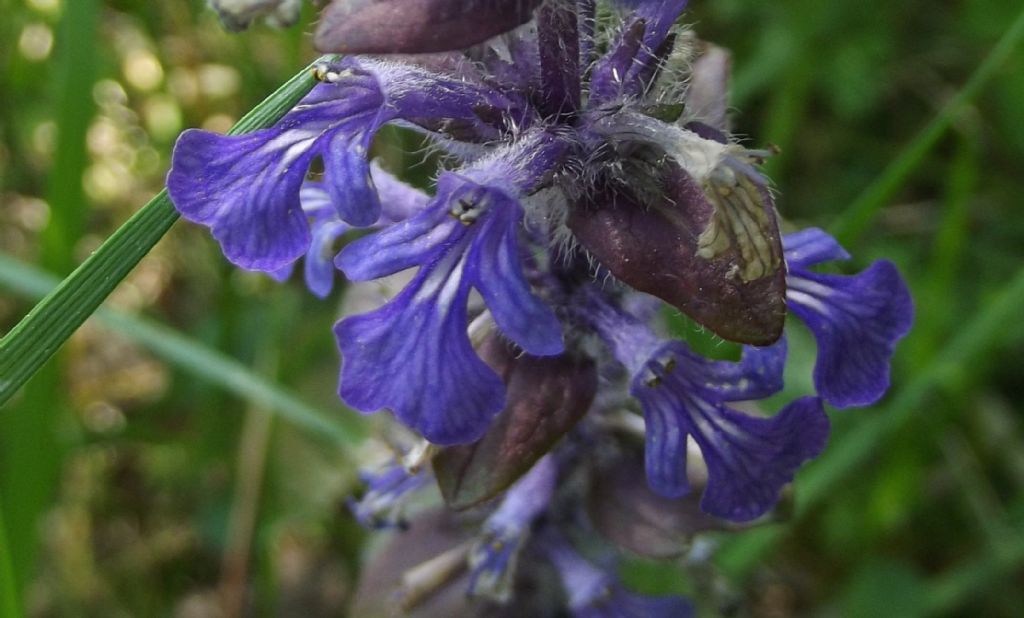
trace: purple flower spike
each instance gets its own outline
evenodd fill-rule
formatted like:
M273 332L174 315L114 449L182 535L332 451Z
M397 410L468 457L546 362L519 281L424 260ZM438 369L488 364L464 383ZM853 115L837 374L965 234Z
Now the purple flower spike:
M700 507L709 514L733 521L749 521L767 512L777 501L781 490L802 463L816 456L824 447L828 433L828 420L817 397L797 400L771 418L754 417L726 406L726 402L765 397L781 389L786 350L784 340L765 348L746 348L739 363L705 360L680 342L660 342L638 321L601 302L593 294L584 313L632 375L630 392L642 405L646 427L645 465L649 487L656 493L673 499L689 492L686 470L687 439L692 437L705 459L709 476Z
M578 554L560 535L550 531L543 540L543 548L559 574L568 598L569 609L575 618L689 618L694 615L693 607L687 599L677 596L650 597L632 593L622 587L613 575L593 565Z
M552 311L532 294L523 272L518 235L524 214L520 205L507 191L516 191L516 179L529 184L530 173L508 167L523 164L515 157L527 149L530 162L544 161L543 150L551 145L542 135L461 173L445 173L438 182L439 193L425 212L350 245L339 255L338 264L350 279L358 281L382 277L412 267L421 267L414 280L395 298L377 311L343 320L335 330L344 360L339 393L351 406L368 413L387 408L430 441L444 445L475 441L483 435L492 417L505 406L503 381L474 353L467 334L467 302L471 288L477 288L501 331L528 353L543 357L562 353L561 326ZM471 178L495 181L499 186L480 184Z
M868 269L854 276L843 276L813 273L806 268L825 261L847 259L848 255L834 239L818 229L810 229L785 237L785 254L789 271L787 278L789 308L807 324L818 342L818 357L814 371L815 390L829 403L840 408L869 405L881 398L890 384L890 362L897 341L907 334L913 321L913 304L909 291L894 264L884 260L873 263Z

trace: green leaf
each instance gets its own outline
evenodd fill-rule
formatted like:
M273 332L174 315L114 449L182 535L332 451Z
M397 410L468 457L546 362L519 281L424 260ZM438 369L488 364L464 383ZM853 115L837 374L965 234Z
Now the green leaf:
M66 341L163 236L179 217L164 189L110 237L106 242L44 299L0 341L0 405L6 402ZM239 134L271 126L312 89L316 82L312 72L314 65L333 57L324 57L295 76L240 120L228 133Z
M245 399L257 401L290 422L315 434L342 443L353 443L362 438L363 430L358 416L341 412L331 413L311 406L286 390L262 378L240 363L159 323L114 310L99 308L95 313L96 318L105 326L139 343L161 358L198 378L215 384ZM47 293L57 282L54 276L0 254L0 284L18 295L29 298L37 298Z

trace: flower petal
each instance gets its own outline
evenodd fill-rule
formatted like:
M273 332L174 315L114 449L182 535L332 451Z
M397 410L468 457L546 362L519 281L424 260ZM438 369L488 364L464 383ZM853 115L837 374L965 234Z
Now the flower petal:
M425 209L430 200L429 196L420 189L410 186L382 168L375 160L371 165L371 175L378 192L382 208L382 220L389 222L396 222L403 221L417 214Z
M832 405L841 408L868 405L880 399L890 384L890 362L896 342L909 331L913 318L913 304L910 294L895 265L887 261L878 261L857 276L844 276L820 274L794 269L787 278L789 289L787 293L789 308L808 325L818 342L818 355L814 372L815 385L819 395Z
M624 93L624 83L635 61L643 41L646 25L644 21L637 19L626 26L610 51L599 59L593 71L589 91L589 102L592 107L621 97Z
M333 289L336 270L333 262L336 240L351 228L343 222L335 219L324 221L314 221L312 241L304 262L304 277L306 285L313 294L320 298L326 298Z
M617 0L622 4L633 10L635 17L642 19L648 24L644 40L644 46L650 50L655 50L663 43L671 27L682 13L687 4L687 0Z
M521 208L509 198L502 196L511 203L500 208L487 223L490 229L481 233L469 260L470 275L501 331L530 354L538 356L556 355L564 351L561 326L553 311L532 293L523 273L521 256L517 238L523 214Z
M364 412L372 412L385 408L391 409L401 421L433 443L444 445L474 441L484 434L492 417L505 406L504 386L501 380L475 353L466 334L467 322L466 303L470 286L463 276L464 255L445 254L433 264L423 268L414 280L400 295L378 310L343 320L334 329L344 359L339 394L350 405Z
M481 536L470 551L469 560L470 574L469 595L484 596L506 603L511 597L518 556L528 536L534 521L547 510L557 485L558 468L552 455L541 459L514 485L509 489L498 508L484 522Z
M504 387L499 377L475 355L467 334L467 303L470 287L477 287L503 332L528 353L540 356L562 353L563 347L559 325L552 312L533 296L523 275L517 241L523 217L522 206L508 193L531 189L538 176L548 172L548 159L563 148L541 131L460 171L444 173L438 181L438 193L422 213L347 246L337 263L354 280L375 278L419 265L416 277L395 299L377 311L342 321L335 330L345 359L342 375L341 395L350 404L364 411L390 407L401 420L436 444L471 442L481 437L492 417L504 406ZM522 153L535 156L522 160Z
M305 130L288 131L275 128L258 131L241 137L229 137L198 130L188 130L181 135L174 149L172 168L167 181L169 194L184 219L210 227L228 259L237 265L252 270L273 271L289 264L305 252L310 241L306 218L301 208L298 194L313 154L303 148L317 137Z
M689 358L690 366L688 370L699 376L701 388L714 394L716 398L726 401L756 400L768 397L782 390L783 386L783 373L787 356L787 344L784 336L771 346L763 347L744 346L741 360L737 362L709 360L680 345L675 346L677 358L682 358L684 354Z
M781 488L791 481L800 464L820 454L827 440L829 423L819 398L805 397L793 402L772 418L754 417L721 405L702 408L694 420L696 430L694 438L700 447L708 468L709 478L700 507L710 514L733 521L749 521L767 512L778 501Z
M561 535L551 530L545 534L540 546L556 569L568 598L569 609L574 618L691 618L694 609L686 598L675 596L650 597L633 593L623 588L613 574L597 567L578 554Z
M434 201L433 205L411 218L387 227L375 234L358 239L345 247L336 259L336 264L351 281L364 281L380 278L419 265L443 243L451 243L463 235L464 230L457 221L450 217L444 203Z
M783 239L784 254L787 265L790 269L802 269L828 261L841 260L847 260L851 257L834 238L818 228L807 228L794 233L785 235Z
M185 131L176 143L167 185L174 204L186 219L209 226L229 260L244 268L267 271L276 270L299 257L309 247L310 237L298 195L310 163L317 154L323 154L328 173L328 190L335 181L329 176L332 169L347 184L354 182L348 170L353 164L344 139L326 152L321 145L325 138L332 141L340 135L372 135L381 124L380 112L385 98L372 77L348 67L344 78L339 77L337 83L321 83L274 127L241 136L223 136L199 130ZM356 203L335 203L341 216L358 224L372 223L378 217L379 205L365 199ZM368 175L363 173L356 181L366 186ZM350 195L366 191L350 189Z

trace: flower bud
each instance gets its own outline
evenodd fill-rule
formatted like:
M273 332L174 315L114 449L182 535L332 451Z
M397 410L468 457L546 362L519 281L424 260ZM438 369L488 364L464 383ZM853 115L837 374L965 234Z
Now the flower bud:
M549 357L538 357L520 353L500 337L492 334L477 352L504 380L507 386L507 404L483 438L475 443L444 448L433 459L435 474L445 500L452 508L463 509L491 498L507 488L527 471L569 431L590 408L597 386L596 366L590 359L578 359L568 354Z
M593 200L590 208L574 208L567 223L578 241L616 277L638 290L661 298L724 339L755 345L769 345L781 337L785 316L785 270L781 257L781 240L770 194L751 166L730 155L719 164L702 187L677 165L666 165L659 190L647 193L651 203L645 203L624 191L611 192L604 200Z
M528 21L541 0L334 0L323 12L314 39L315 48L323 52L350 53L421 53L447 51L466 48L508 31Z

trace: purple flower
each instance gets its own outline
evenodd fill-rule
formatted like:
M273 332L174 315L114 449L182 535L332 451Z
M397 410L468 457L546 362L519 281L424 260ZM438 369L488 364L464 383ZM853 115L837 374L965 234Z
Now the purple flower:
M239 136L222 136L199 130L188 130L178 139L166 185L177 208L186 219L209 226L230 261L244 268L274 273L307 252L311 243L308 219L301 206L300 190L312 160L319 156L324 162L324 185L340 220L357 227L376 223L381 213L380 201L372 180L367 155L374 135L386 122L406 118L436 118L472 120L496 103L498 110L507 111L512 107L499 93L466 84L455 77L440 76L415 65L367 59L350 58L322 72L324 82L319 85L274 127Z
M889 386L890 362L897 341L907 334L913 321L913 303L908 289L892 262L879 260L858 275L846 276L814 273L807 268L828 261L849 259L849 255L835 240L819 229L811 228L784 237L785 255L788 268L787 297L789 308L808 325L818 343L818 356L814 371L816 391L829 403L840 408L869 405L881 398Z
M557 570L568 598L568 607L575 618L687 618L695 614L689 601L682 597L674 596L651 597L634 594L623 588L613 575L593 565L582 557L557 533L549 532L542 541L542 548Z
M402 512L406 501L411 493L425 485L429 477L423 472L410 474L400 462L392 462L376 471L360 471L360 478L366 486L366 491L360 499L348 499L348 506L359 523L365 527L371 529L394 527L402 527L404 523Z
M322 182L307 180L302 186L300 193L301 206L310 223L312 238L304 259L304 278L306 285L313 294L321 298L326 298L333 288L336 271L333 261L337 251L335 246L339 238L353 228L339 218L326 188ZM371 177L377 190L382 207L381 216L373 227L379 227L406 219L424 208L429 200L427 195L403 183L373 162L371 166ZM289 264L269 274L277 280L282 281L290 277L295 264Z
M617 359L630 371L630 392L642 405L646 428L645 465L649 487L660 495L674 499L689 492L686 465L687 439L692 438L699 448L707 466L708 477L700 508L709 514L733 521L747 521L762 515L777 502L782 487L792 479L797 467L823 450L828 434L828 422L818 398L806 397L793 402L771 418L752 416L728 406L729 402L764 398L780 390L786 353L785 339L765 348L746 347L739 363L705 360L679 341L661 341L642 323L591 292L581 304L580 312L608 343Z
M471 288L478 290L499 328L525 351L542 357L562 353L561 328L552 310L533 295L523 273L519 236L524 212L516 198L535 187L538 171L545 171L541 162L562 147L558 139L539 132L462 170L443 174L438 183L438 194L427 208L415 217L348 246L338 258L338 266L354 281L374 279L418 265L420 271L403 292L379 310L340 321L335 330L344 360L339 394L353 407L368 412L390 407L403 422L437 445L472 441L484 434L492 417L505 406L504 386L500 378L475 354L466 331L468 298Z
M507 492L499 507L484 523L481 537L474 546L469 555L470 576L469 593L476 596L486 596L506 603L511 597L516 562L535 520L546 511L556 488L557 476L557 467L552 455L548 455L541 460Z
M668 33L684 1L622 1L630 17L600 58L587 30L594 22L595 3L570 1L540 4L535 24L470 53L387 59L351 57L317 71L324 81L275 127L236 138L189 130L178 142L168 183L174 202L185 218L210 226L231 262L282 277L290 264L306 254L307 283L320 296L332 287L325 258L349 226L380 228L378 233L350 244L334 262L351 281L364 281L417 267L412 283L381 309L341 321L335 330L344 360L339 393L348 404L367 413L389 408L404 423L437 444L463 443L479 438L505 402L502 380L476 356L466 330L470 317L492 321L500 332L530 355L549 356L564 352L563 329L555 316L565 276L586 267L588 255L603 261L627 283L667 300L720 334L768 344L781 333L782 271L773 206L747 151L651 115L651 105L685 103L668 72L675 39ZM366 158L374 133L389 121L419 130L464 163L440 175L435 196L427 205L401 209L408 219L382 211L383 185ZM653 209L669 221L670 236L626 247L606 245L601 230L582 225L611 198L629 205L629 217L643 219ZM657 264L659 252L675 245L682 224L698 231L698 244L678 263ZM645 277L623 264L644 262L636 251L655 257L657 273L686 272L686 277ZM323 160L324 179L302 191L307 170L315 157ZM486 315L468 307L473 290L481 296ZM593 77L585 84L585 68L593 65ZM668 201L653 192L664 186Z
M190 130L178 142L167 187L182 216L209 227L232 263L282 277L304 256L306 283L320 297L331 291L336 267L355 285L409 270L408 283L380 308L341 320L333 330L342 356L339 395L349 406L369 414L383 409L435 445L477 442L506 406L510 368L492 363L483 347L488 340L519 349L532 359L561 358L568 364L628 373L628 394L640 404L646 425L646 475L651 488L665 497L689 491L685 453L690 439L708 465L701 505L709 514L736 521L755 519L772 507L801 464L821 452L829 430L821 399L841 407L875 401L888 386L888 363L894 344L907 330L911 318L910 299L892 264L882 261L855 278L811 273L808 266L846 255L815 230L787 238L785 251L769 183L756 167L770 152L743 148L730 138L726 124L727 55L713 46L692 59L687 34L674 27L685 0L607 0L614 10L598 10L595 0L472 2L465 0L409 0L399 21L383 23L400 5L396 0L337 0L323 30L367 51L392 42L407 53L445 49L499 32L505 33L467 51L387 57L355 56L319 67L320 84L272 129L231 137ZM739 411L735 402L766 397L780 390L787 346L782 336L787 307L807 322L820 343L815 396L795 400L770 418ZM375 135L386 123L418 132L446 159L431 197L376 168L367 157ZM706 360L680 342L658 339L656 299L667 303L718 336L747 345L738 363ZM511 438L502 462L539 458L556 438L534 453ZM335 254L353 227L371 231ZM598 401L622 401L626 393L600 393ZM480 562L502 564L503 554L493 551ZM322 162L323 177L308 177L313 162ZM608 380L602 391L623 386ZM594 345L595 333L609 345ZM529 17L532 24L509 30ZM391 41L388 27L402 35Z

